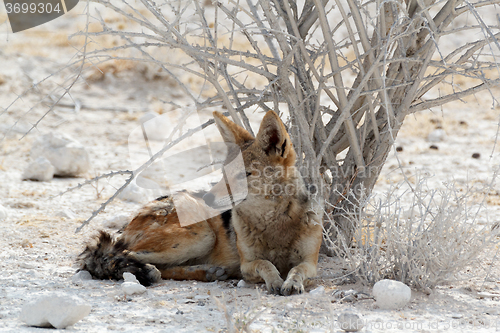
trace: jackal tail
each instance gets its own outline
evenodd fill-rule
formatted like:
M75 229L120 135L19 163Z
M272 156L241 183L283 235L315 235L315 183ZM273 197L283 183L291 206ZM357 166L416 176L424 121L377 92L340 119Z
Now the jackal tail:
M77 260L80 267L77 271L87 270L94 278L101 279L108 279L119 280L123 278L123 273L128 272L134 274L138 280L142 285L147 286L159 281L162 276L155 266L144 263L135 258L134 254L127 249L127 244L121 240L115 241L111 235L104 231L100 231L93 243L88 243L85 249L79 256Z

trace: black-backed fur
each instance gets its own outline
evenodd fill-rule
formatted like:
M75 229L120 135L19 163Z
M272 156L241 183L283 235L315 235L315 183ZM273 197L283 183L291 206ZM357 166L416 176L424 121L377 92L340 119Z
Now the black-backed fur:
M228 234L232 230L231 226L232 210L231 209L222 213L221 216L223 222L223 226Z
M134 274L140 283L146 287L159 280L158 272L154 266L140 262L131 252L127 250L127 245L122 241L115 241L111 235L104 231L100 231L96 238L97 242L92 244L87 244L86 248L79 256L77 261L80 265L78 271L85 270L89 271L92 276L99 279L108 279L119 280L123 278L123 273L128 272Z

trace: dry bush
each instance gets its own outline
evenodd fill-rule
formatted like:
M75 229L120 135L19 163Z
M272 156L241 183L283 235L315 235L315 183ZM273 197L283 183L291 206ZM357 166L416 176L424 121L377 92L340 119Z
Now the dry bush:
M467 267L475 264L478 257L492 246L498 244L498 229L485 224L481 225L478 218L479 211L484 206L488 191L476 189L459 190L451 184L440 190L429 190L425 178L420 178L413 187L405 183L395 186L382 195L363 198L355 213L347 211L342 214L346 219L352 221L354 245L351 249L347 241L341 236L341 242L329 242L330 249L345 258L354 275L367 284L372 284L382 279L393 279L401 281L417 289L427 292L437 285L452 279L454 274ZM332 221L336 216L328 215ZM330 224L329 228L335 228L334 224Z

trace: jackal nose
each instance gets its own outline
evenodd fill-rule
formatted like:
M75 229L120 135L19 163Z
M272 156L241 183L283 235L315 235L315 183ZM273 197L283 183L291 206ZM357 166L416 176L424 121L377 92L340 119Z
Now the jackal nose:
M212 193L208 192L203 197L204 202L209 206L212 207L214 203L215 197Z

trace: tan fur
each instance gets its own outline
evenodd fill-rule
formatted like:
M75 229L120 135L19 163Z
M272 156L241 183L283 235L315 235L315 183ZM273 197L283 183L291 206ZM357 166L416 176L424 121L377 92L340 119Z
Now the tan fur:
M230 213L216 216L191 225L182 226L171 197L161 198L147 205L127 226L114 246L122 251L114 255L110 249L109 237L101 236L107 247L89 246L82 255L85 267L93 267L96 276L115 278L121 274L106 265L112 256L124 272L129 269L128 263L139 261L146 283L155 282L159 275L165 279L193 279L203 281L242 277L251 282L265 282L270 292L288 295L294 292L302 293L305 279L315 276L319 250L322 238L321 209L314 205L295 166L296 154L286 129L276 113L270 111L265 115L256 138L218 112L214 112L215 122L224 140L241 150L245 169L226 170L225 178L246 179L248 194L246 198L234 207ZM199 221L208 208L204 200L185 192L182 199L189 205L188 214L193 214L193 220ZM232 197L231 189L224 180L213 187L210 193L214 203L227 201L228 193ZM104 253L108 259L93 258L100 253Z
M322 237L321 210L312 204L299 173L295 166L296 155L289 136L282 122L274 112L270 111L265 115L255 140L248 139L244 142L233 142L241 145L247 173L251 173L248 178L249 190L247 198L233 209L232 221L237 237L237 247L241 262L241 271L244 278L251 282L265 282L269 291L288 295L293 292L303 292L303 281L316 275L316 268ZM222 133L233 132L232 135L223 136L226 141L231 142L231 137L246 137L245 130L237 126L227 126L227 118L218 113L214 113L217 125ZM245 145L249 145L245 150Z
M120 237L128 246L136 258L143 262L155 265L160 268L161 278L168 279L186 280L193 279L203 281L216 280L205 276L207 268L224 268L226 277L239 277L239 259L234 250L235 246L234 241L229 238L222 224L220 215L188 226L181 226L171 198L165 198L147 205L127 226ZM201 265L210 264L196 270L192 269L191 265ZM193 200L202 200L193 196Z

